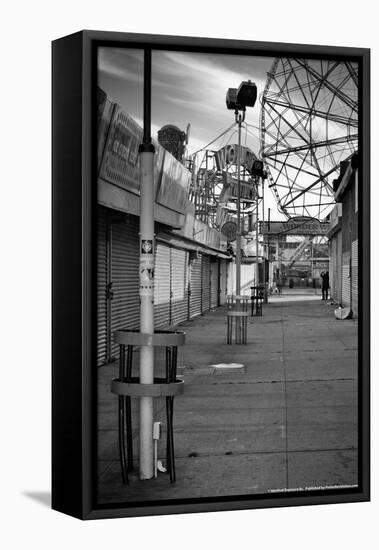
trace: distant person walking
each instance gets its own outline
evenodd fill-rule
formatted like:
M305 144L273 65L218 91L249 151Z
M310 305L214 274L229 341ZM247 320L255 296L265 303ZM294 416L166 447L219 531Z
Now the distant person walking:
M276 283L277 288L279 296L280 295L282 294L282 290L283 284L282 276L278 276Z
M322 286L322 300L328 300L329 280L329 272L321 272Z

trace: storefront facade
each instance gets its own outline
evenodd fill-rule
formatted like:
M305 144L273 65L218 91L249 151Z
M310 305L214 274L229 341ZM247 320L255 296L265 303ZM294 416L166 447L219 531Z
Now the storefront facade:
M138 144L142 139L142 131L131 117L122 111L120 107L103 98L104 119L100 113L99 136L98 191L97 226L97 364L101 365L111 361L116 357L117 351L112 334L119 329L139 329L140 313L139 286L139 187ZM224 303L226 299L226 265L229 261L229 256L226 252L226 242L220 233L195 219L193 206L188 199L188 188L190 181L190 172L167 151L156 143L154 216L155 220L154 328L165 328L175 326Z
M328 235L330 246L330 275L331 297L341 306L352 310L354 317L358 317L358 275L359 271L358 238L358 179L357 158L355 154L350 161L341 164L341 175L334 183L335 199L337 203L330 215L330 228Z

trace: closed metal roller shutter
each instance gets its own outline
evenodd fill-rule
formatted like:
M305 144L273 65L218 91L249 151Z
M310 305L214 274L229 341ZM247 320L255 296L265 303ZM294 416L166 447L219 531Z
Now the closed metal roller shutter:
M337 284L338 278L336 256L337 243L334 237L330 242L330 268L329 273L330 271L330 289L331 297L337 300Z
M337 236L336 251L336 278L337 276L336 287L337 299L340 304L342 301L342 232L340 231Z
M106 362L107 354L107 269L107 248L106 239L107 233L106 210L99 206L97 213L97 364L100 366Z
M343 307L350 307L350 296L351 288L350 265L350 252L344 252L342 259L342 303Z
M202 255L202 312L208 311L210 308L210 261L209 256Z
M219 298L219 263L217 258L213 259L213 257L210 262L210 291L211 307L214 308L218 306Z
M154 323L155 327L161 327L170 324L170 288L171 284L170 267L170 249L167 245L158 242L156 246L154 279Z
M191 254L190 263L190 316L191 318L202 313L201 304L202 298L201 294L202 284L202 266L201 255L196 256Z
M220 300L220 305L222 305L226 303L227 290L227 282L228 264L226 260L222 259L221 258L220 267Z
M358 278L358 240L355 240L352 244L352 307L353 311L356 316L358 315L358 294L359 290L358 287L359 283Z
M338 232L335 237L331 242L330 277L331 295L337 302L342 304L342 283L343 279L342 266L342 233Z
M130 329L139 329L140 306L139 293L139 251L138 220L133 218L125 222L112 223L111 246L111 269L113 298L112 302L111 321L111 327L112 333L116 330L123 328ZM112 343L112 354L117 355L117 345Z
M171 323L176 324L186 320L188 317L188 253L182 249L171 248Z

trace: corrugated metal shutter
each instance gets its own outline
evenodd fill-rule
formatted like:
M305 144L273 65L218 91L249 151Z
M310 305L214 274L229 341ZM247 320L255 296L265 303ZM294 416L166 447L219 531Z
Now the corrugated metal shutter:
M351 285L350 270L350 252L348 251L343 253L342 262L342 303L344 307L350 307L350 289Z
M111 327L112 333L116 330L121 328L134 329L139 329L140 304L139 295L139 250L138 219L131 218L128 222L122 222L112 223L111 256L112 289L113 293L111 320ZM112 344L112 353L117 354L117 345Z
M337 279L336 286L337 296L337 300L340 304L342 301L342 231L339 231L337 236L336 253L336 264L337 262L336 271L336 275Z
M226 260L225 259L221 259L220 266L220 305L226 304L227 286L227 267L228 265Z
M212 258L210 262L210 279L211 307L214 308L218 306L219 296L219 263L217 258Z
M154 281L154 323L155 327L161 327L171 323L170 316L170 288L171 284L170 279L170 248L165 244L158 242L156 246Z
M208 255L202 255L202 312L206 311L210 309L210 260Z
M336 300L337 298L337 270L336 253L337 245L336 240L334 237L330 242L330 268L329 272L330 276L330 289L331 297Z
M107 291L107 257L106 234L107 230L106 215L106 210L99 206L97 213L97 364L101 365L106 362L107 330Z
M186 320L188 317L188 253L184 250L173 248L171 248L171 323L176 324Z
M358 239L352 242L352 262L351 260L352 265L352 307L353 311L356 316L358 315L358 294L359 290L358 287L359 283L358 278Z
M201 256L191 255L190 264L190 316L191 318L197 315L201 314L201 304L202 274L202 265Z

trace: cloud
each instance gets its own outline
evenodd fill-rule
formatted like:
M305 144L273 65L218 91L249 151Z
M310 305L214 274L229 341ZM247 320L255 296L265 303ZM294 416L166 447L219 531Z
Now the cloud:
M157 129L170 122L185 130L188 123L192 124L189 151L193 152L204 147L233 123L235 113L227 110L225 102L226 92L229 87L237 87L242 80L250 79L256 82L259 92L263 91L267 71L270 67L272 59L167 51L154 51L152 57L152 126ZM128 113L136 119L142 120L142 108L143 58L142 51L117 48L100 48L99 53L99 82L113 99L122 105ZM258 131L250 128L250 134L242 134L242 143L259 153L259 140ZM247 111L246 120L254 126L259 126L259 102L254 108ZM215 148L224 146L227 142L234 143L237 139L236 134L230 133L213 144Z
M139 50L133 50L118 48L99 48L98 53L98 71L103 74L111 76L127 82L143 82L143 53Z

